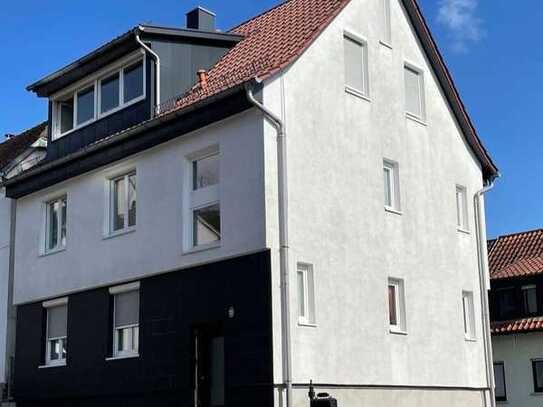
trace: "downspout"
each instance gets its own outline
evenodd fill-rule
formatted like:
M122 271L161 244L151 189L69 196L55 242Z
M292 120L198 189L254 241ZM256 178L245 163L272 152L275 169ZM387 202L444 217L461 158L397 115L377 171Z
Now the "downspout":
M275 127L277 134L278 185L278 206L279 228L280 262L281 311L282 337L283 379L286 390L286 407L292 407L292 360L290 316L289 267L289 246L288 223L288 197L287 174L287 151L285 127L283 121L275 114L261 103L255 99L252 88L247 85L246 90L247 98L257 109L261 111L266 119Z
M481 311L483 326L483 338L487 386L489 388L490 406L496 407L495 392L495 387L493 367L493 359L491 337L490 319L488 295L490 288L487 283L487 275L489 277L487 257L488 259L487 247L487 243L485 238L483 218L482 197L494 187L494 178L486 186L474 194L474 198L476 233L478 261L480 289L480 294L482 305ZM485 406L486 404L486 395L485 397Z
M161 103L160 94L161 79L160 72L160 59L159 55L155 52L142 41L139 34L137 30L135 36L135 37L140 46L154 57L156 65L156 87L155 91L156 97L156 110L154 107L153 110L152 115L160 113L159 108L160 110L160 101ZM139 25L138 30L143 32L145 28Z

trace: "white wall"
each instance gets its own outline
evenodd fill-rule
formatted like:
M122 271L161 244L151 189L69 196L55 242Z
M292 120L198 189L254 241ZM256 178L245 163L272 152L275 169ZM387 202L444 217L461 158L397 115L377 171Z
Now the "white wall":
M254 112L250 111L144 152L130 159L62 183L19 200L17 216L15 288L15 303L31 302L93 287L112 284L258 250L265 247L264 221L262 119ZM219 144L221 159L221 181L220 188L223 242L220 248L189 254L183 254L183 231L186 226L183 211L184 182L187 168L185 157L210 146ZM106 176L116 169L137 169L137 224L135 232L109 239L103 239ZM43 234L43 202L64 193L68 196L67 235L67 246L65 251L46 256L40 256L40 244Z
M511 407L540 407L543 402L543 394L534 394L534 383L532 365L532 359L539 359L543 358L543 333L525 334L493 337L493 353L495 362L504 362L505 368L505 375L507 395L507 401L499 404L506 404Z
M484 359L472 196L482 185L481 169L463 138L398 1L393 1L393 28L392 49L380 44L381 0L353 0L316 41L283 76L284 101L281 105L281 76L269 80L264 93L264 103L278 113L283 112L287 128L289 171L290 284L293 336L293 382L340 384L485 387ZM280 303L278 255L275 130L270 125L265 126L267 240L274 256L274 330L280 331ZM371 102L349 94L344 91L343 29L348 29L367 39L369 48ZM296 262L312 262L316 275L317 307L317 327L297 326ZM427 124L421 124L405 117L403 67L406 60L425 69ZM408 335L389 334L386 290L388 277L404 278L406 286ZM384 212L382 158L399 161L402 215ZM461 299L462 290L474 291L475 298L477 341L464 340ZM455 187L457 183L467 186L471 233L457 232L456 223ZM275 336L275 380L281 382L280 336Z

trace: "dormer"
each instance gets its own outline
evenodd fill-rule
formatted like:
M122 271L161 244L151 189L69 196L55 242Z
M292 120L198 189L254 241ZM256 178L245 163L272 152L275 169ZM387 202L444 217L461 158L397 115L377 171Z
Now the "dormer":
M211 69L223 55L244 37L237 35L221 33L215 29L215 14L199 7L187 13L187 28L172 28L147 25L140 25L136 27L69 65L27 87L40 97L47 97L49 101L49 128L47 154L46 160L53 160L75 152L90 144L153 118L160 110L160 106L178 98L194 87L199 71Z

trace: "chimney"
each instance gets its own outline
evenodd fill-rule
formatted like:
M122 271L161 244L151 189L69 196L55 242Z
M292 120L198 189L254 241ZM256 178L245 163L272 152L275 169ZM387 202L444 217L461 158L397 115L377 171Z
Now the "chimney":
M208 82L208 72L205 70L202 69L197 71L198 81L199 84L201 89L204 90L207 88Z
M204 31L214 32L216 30L215 25L216 15L212 12L201 7L198 7L191 11L186 14L187 28L192 29Z

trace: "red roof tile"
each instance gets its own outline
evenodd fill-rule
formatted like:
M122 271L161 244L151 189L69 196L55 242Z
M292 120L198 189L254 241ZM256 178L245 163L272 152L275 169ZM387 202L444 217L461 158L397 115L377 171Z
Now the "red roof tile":
M528 318L511 321L491 323L491 333L494 335L503 335L517 333L524 333L538 331L543 331L543 317L537 317L533 318Z
M46 134L47 124L45 121L37 126L7 140L0 144L0 170L3 168L25 151L29 147L42 136Z
M543 274L543 230L536 230L500 237L493 241L489 241L489 265L491 278L496 280L501 279L530 276Z

